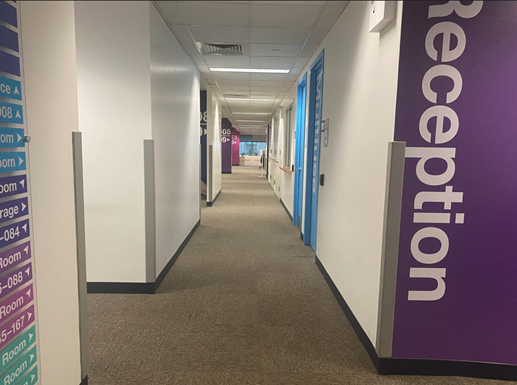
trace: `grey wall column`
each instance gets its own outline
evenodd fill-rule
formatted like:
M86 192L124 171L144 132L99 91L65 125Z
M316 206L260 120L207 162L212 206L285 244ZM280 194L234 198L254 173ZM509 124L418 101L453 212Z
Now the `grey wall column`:
M88 324L87 289L86 259L85 244L85 227L84 204L83 170L82 155L82 133L75 130L72 134L73 156L74 181L75 199L76 223L77 262L79 305L80 351L81 363L81 378L85 378L88 374L89 370L89 347Z
M399 241L401 208L402 198L405 154L405 142L389 142L388 158L383 235L382 248L380 289L377 338L376 349L379 357L392 357L392 351L394 316Z
M208 148L208 169L207 182L208 180L207 187L207 202L212 202L213 200L213 145L209 145Z
M153 283L156 281L156 208L155 185L155 163L154 140L150 139L146 139L144 142L144 179L145 201L145 233L146 255L146 282Z

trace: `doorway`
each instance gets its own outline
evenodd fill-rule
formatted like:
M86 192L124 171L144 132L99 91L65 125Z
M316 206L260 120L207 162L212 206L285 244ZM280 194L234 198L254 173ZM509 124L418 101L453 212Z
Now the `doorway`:
M303 171L305 160L304 154L305 134L306 106L307 73L305 74L298 85L297 97L296 114L295 148L295 179L294 192L293 215L293 225L298 226L301 233L302 222L301 222L303 198Z
M309 120L307 144L307 155L305 201L304 244L310 245L316 253L317 232L318 197L319 185L319 171L321 127L322 115L323 78L324 64L324 50L323 49L315 61L311 66L309 84Z

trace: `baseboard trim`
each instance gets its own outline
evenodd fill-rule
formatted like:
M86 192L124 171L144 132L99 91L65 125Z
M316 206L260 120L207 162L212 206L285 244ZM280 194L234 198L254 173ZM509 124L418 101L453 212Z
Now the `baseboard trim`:
M315 255L315 262L337 301L380 375L406 375L441 376L456 376L515 381L517 380L517 366L500 364L460 361L409 359L403 359L379 357L373 345L353 313L328 274L318 257Z
M282 199L280 199L280 202L288 216L292 224L293 218L291 214L284 203Z
M86 377L81 381L80 385L88 385L88 376L84 376Z
M176 261L183 250L190 240L197 229L200 225L200 221L199 219L178 249L158 276L155 282L142 283L120 282L87 282L87 292L90 293L129 294L155 294L161 283Z
M218 198L222 191L222 188L216 195L214 199L210 202L207 202L207 206L210 207L212 207L215 202Z
M231 170L230 172L224 171L223 171L222 170L222 174L232 174Z

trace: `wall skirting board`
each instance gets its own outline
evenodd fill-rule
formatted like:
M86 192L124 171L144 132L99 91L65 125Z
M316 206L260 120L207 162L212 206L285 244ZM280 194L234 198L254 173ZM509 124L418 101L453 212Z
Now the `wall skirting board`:
M280 201L280 202L287 214L291 222L293 221L293 218L291 214L282 200L281 198Z
M178 249L158 276L155 282L143 283L119 282L87 282L87 293L105 293L128 294L155 294L161 283L176 261L181 253L192 237L197 229L200 225L200 219L196 224L182 243Z
M88 376L87 376L81 381L80 385L88 385Z
M211 202L207 202L207 206L211 208L220 195L222 191L222 189L220 190L219 191L215 197Z
M403 359L379 357L373 345L346 302L340 293L316 255L315 262L317 266L340 306L367 352L380 375L416 375L439 376L457 376L516 381L517 379L517 366L499 364L475 362L437 360Z

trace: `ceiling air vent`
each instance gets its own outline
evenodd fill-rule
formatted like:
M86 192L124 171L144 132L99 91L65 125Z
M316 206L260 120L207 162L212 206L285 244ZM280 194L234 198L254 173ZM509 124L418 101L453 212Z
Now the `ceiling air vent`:
M224 94L223 96L226 98L248 98L248 95L242 94Z
M206 43L197 43L203 55L243 55L242 49L242 45L238 44L228 44Z

